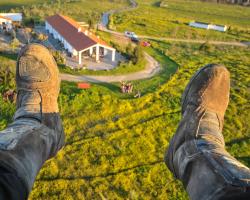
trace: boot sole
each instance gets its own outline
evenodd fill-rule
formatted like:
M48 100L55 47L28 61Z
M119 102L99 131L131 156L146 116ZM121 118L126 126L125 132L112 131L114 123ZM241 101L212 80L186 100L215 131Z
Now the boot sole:
M191 78L182 96L182 104L181 102L182 110L182 114L183 114L185 109L183 108L186 101L187 94L189 93L191 86L195 80L201 73L202 72L207 69L210 68L217 66L219 66L220 65L213 64L209 64L198 70L195 75ZM174 151L175 153L174 148L175 138L178 133L176 133L171 140L168 148L167 153L164 158L165 162L176 178L178 178L176 174L174 168L173 163ZM181 136L184 137L184 136L185 135Z

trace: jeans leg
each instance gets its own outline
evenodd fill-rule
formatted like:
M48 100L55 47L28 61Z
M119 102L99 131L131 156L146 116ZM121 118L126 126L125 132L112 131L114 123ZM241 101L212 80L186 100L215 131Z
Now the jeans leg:
M0 168L5 165L4 169L8 168L12 170L6 174L17 177L12 181L20 180L20 184L24 185L27 195L31 190L37 174L45 161L49 158L54 148L57 144L54 143L58 141L58 135L55 130L49 128L38 121L33 119L26 118L18 119L6 129L0 132ZM13 180L7 179L11 182L9 185L10 187L16 185L11 181Z
M18 177L15 171L6 166L2 163L0 163L0 199L3 200L20 200L27 199L28 195L26 190L25 185L22 180Z

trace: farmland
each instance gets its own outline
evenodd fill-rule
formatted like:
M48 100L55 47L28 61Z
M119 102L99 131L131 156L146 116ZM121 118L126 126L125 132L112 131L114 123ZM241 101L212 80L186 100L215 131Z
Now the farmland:
M174 179L163 163L163 156L169 140L174 133L180 118L180 97L185 85L194 72L201 66L207 63L218 62L226 65L230 71L232 80L231 101L226 115L224 133L228 151L242 162L250 167L249 152L250 145L249 134L249 106L247 102L249 95L248 87L250 81L248 76L250 60L249 49L237 47L215 47L208 44L204 46L196 45L186 45L175 43L154 42L152 49L148 50L151 55L158 53L156 57L167 70L167 64L173 67L172 71L165 71L160 75L148 80L134 82L135 85L143 91L143 97L135 99L128 95L120 94L117 84L92 84L92 88L86 91L77 89L74 83L62 82L59 103L66 135L66 146L55 158L47 162L40 172L31 195L29 199L83 199L101 199L105 198L114 199L187 199L187 196L181 184ZM0 100L3 108L10 108L1 110L1 116L5 117L1 119L2 129L10 119L14 111L14 105ZM13 62L11 58L1 57L6 62Z
M79 21L83 21L87 22L91 19L97 21L100 17L101 13L107 10L111 9L124 7L129 5L126 0L94 0L90 1L84 0L69 0L65 1L57 0L47 0L43 1L35 0L11 0L9 1L5 0L1 0L0 5L0 10L4 10L6 11L10 10L12 12L23 12L25 16L25 20L32 18L38 23L43 23L45 18L45 17L53 15L59 13L70 16Z
M247 7L227 5L202 2L197 1L173 0L169 0L166 7L160 7L160 1L150 0L138 0L139 7L132 11L115 14L111 17L110 27L119 31L132 30L141 35L147 35L163 37L211 40L223 40L227 41L234 40L250 40L250 11ZM189 27L188 23L193 20L217 24L228 25L231 29L226 33L222 33L217 31L200 29Z
M66 136L66 144L56 157L46 162L40 172L28 200L54 200L111 199L120 200L124 199L139 200L150 199L187 200L188 196L180 182L174 178L163 162L164 153L178 125L181 116L180 99L185 86L196 70L208 63L219 63L225 65L231 73L231 89L230 102L226 115L223 133L225 137L227 150L241 162L250 167L250 117L249 106L250 93L249 89L250 83L250 47L238 47L218 45L214 46L209 43L199 44L150 40L151 47L143 49L161 64L161 72L150 79L132 81L135 91L141 91L141 98L134 98L134 94L121 94L120 89L120 83L91 83L91 88L87 90L81 90L77 88L76 83L68 82L62 82L59 98L59 106ZM113 15L112 18L113 28L119 31L130 29L141 35L199 39L246 40L250 38L249 31L249 9L238 6L220 5L190 1L177 0L179 1L168 0L168 7L159 7L159 1L147 0L138 0L140 6L135 10ZM81 20L94 8L98 13L111 8L113 4L118 7L127 5L127 1L116 1L116 5L110 1L81 1L71 3L79 11L67 10L69 3L63 3L60 8L57 0L56 6L46 11L45 15L37 14L39 8L44 9L48 4L37 4L28 12L42 21L44 16L55 12L58 9L66 14ZM16 55L0 53L0 90L2 94L7 90L15 88L14 80ZM232 28L228 33L210 32L190 28L185 25L190 20L196 20L198 17L200 21L211 21L215 23L231 24ZM0 95L0 130L4 129L12 120L15 109L14 103L4 100ZM128 68L118 69L114 74L126 73L139 70L140 67L135 65L135 69ZM10 1L1 1L0 6L10 6L10 2L19 2L24 3L29 1ZM99 33L108 42L113 39L107 33ZM80 5L86 5L86 12L81 10ZM103 72L107 75L114 72ZM206 4L206 9L200 10ZM28 2L39 2L34 0Z
M1 0L0 4L0 8L1 12L3 10L8 10L12 8L17 8L22 6L26 6L38 4L42 1L36 0L24 0L26 1L20 0ZM48 0L43 1L46 2L48 2Z
M199 50L199 46L187 46L177 45L168 48L168 44L164 43L155 48L164 50L178 63L179 69L169 80L161 85L153 92L145 93L143 97L139 99L119 97L119 91L111 89L110 85L95 85L88 91L81 91L75 88L74 84L63 83L61 96L59 100L67 138L64 150L54 159L48 162L40 173L32 194L31 199L55 199L60 198L79 199L83 196L87 199L100 199L104 198L115 199L188 199L181 184L172 177L162 161L165 149L177 126L180 116L180 97L186 83L193 73L202 65L212 62L219 62L225 64L231 72L232 81L231 100L229 108L226 114L224 134L228 150L242 162L250 166L249 153L250 142L249 137L249 106L247 102L249 95L248 86L250 81L248 76L250 60L249 52L245 49L231 48L221 48L210 50ZM145 80L142 84L146 90L151 84L151 80ZM174 54L177 49L180 53L178 55ZM155 77L156 81L160 81L160 77Z

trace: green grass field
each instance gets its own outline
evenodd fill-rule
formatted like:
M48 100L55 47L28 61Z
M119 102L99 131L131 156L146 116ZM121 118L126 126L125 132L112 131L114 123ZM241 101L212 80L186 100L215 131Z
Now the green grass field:
M101 70L97 71L86 69L71 69L70 67L66 66L62 66L59 68L60 72L75 75L121 75L137 72L142 70L145 68L146 62L144 59L143 61L135 65L131 62L124 62L123 64L119 65L115 68L110 70Z
M125 7L129 5L127 0L94 0L90 1L86 0L69 0L65 1L59 0L47 0L43 1L35 0L12 0L8 1L4 0L1 0L0 5L0 10L8 11L10 9L14 12L23 12L26 19L32 18L39 22L44 22L45 17L53 15L59 13L73 17L75 20L87 22L90 18L99 18L102 12L112 9L117 8Z
M152 0L138 0L139 4L138 9L128 12L121 13L113 15L110 26L121 32L128 30L133 31L141 35L146 35L162 37L168 37L192 39L202 39L206 40L210 39L217 40L250 40L250 9L247 7L210 3L186 0L171 0L167 1L167 7L159 7L160 1ZM187 24L192 20L225 25L230 26L230 31L223 33L217 31L194 28L188 26Z
M98 199L124 200L122 199L141 200L148 199L187 200L188 197L181 183L174 178L163 162L164 153L178 125L181 116L180 99L185 86L193 74L201 67L209 63L217 63L224 64L231 73L231 89L230 102L225 119L224 133L227 150L240 161L250 168L250 115L249 111L250 87L250 47L213 46L209 44L188 44L151 40L151 47L144 49L161 64L162 72L150 79L133 81L136 93L138 89L142 94L142 98L134 98L133 95L121 94L118 83L107 83L91 84L91 88L87 90L78 89L76 83L62 82L60 95L58 100L66 137L66 144L56 157L46 162L40 172L28 200L88 200ZM238 6L220 5L190 1L167 1L168 7L159 9L159 1L151 0L138 0L140 6L136 10L114 16L115 28L120 31L127 29L133 30L137 33L146 35L187 38L197 38L232 40L249 39L249 9ZM128 2L116 0L116 5L111 1L83 0L79 2L58 4L53 8L43 11L46 6L31 8L31 13L40 19L49 14L58 11L68 14L79 20L83 19L86 13L95 8L98 13L110 8L114 5L120 7ZM7 90L15 88L14 77L16 55L9 55L0 53L0 93L3 94ZM227 23L232 26L232 30L227 33L208 32L190 28L184 24L193 19L201 21L209 20L215 23ZM0 95L0 130L4 129L12 120L15 109L15 104L5 100ZM9 6L11 2L16 3L28 2L27 0L23 1L4 0L0 2L0 7ZM77 10L68 10L70 4ZM108 35L103 34L103 38L110 39Z
M181 94L190 77L200 67L210 62L226 64L231 73L231 101L226 114L224 132L225 139L229 152L246 165L250 167L249 112L249 86L250 82L249 75L250 57L249 48L223 47L192 45L185 45L177 43L171 44L162 42L152 41L153 46L148 51L156 57L165 67L160 75L148 80L138 81L136 87L140 87L145 92L139 100L120 93L117 84L93 84L90 90L80 90L76 88L76 84L63 82L61 86L61 93L59 99L60 108L66 135L66 146L55 158L47 162L40 172L29 200L46 199L155 199L188 199L183 187L180 182L176 181L170 173L163 162L163 156L170 138L174 133L180 119L180 100ZM11 120L15 105L3 101L0 97L1 105L1 129ZM9 58L0 55L0 60L14 62Z
M6 11L12 8L15 8L23 6L28 6L42 3L43 2L47 2L50 0L42 0L44 1L38 0L1 0L0 3L0 10L2 11Z

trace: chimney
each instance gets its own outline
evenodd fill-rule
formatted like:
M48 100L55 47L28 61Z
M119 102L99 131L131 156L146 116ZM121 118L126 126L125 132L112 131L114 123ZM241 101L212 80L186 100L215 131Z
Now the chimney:
M79 27L78 30L78 32L81 32L81 27Z

